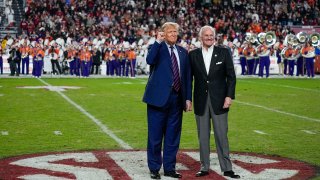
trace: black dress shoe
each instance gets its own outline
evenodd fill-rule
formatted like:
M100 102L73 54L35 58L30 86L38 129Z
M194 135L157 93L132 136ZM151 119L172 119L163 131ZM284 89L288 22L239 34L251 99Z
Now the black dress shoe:
M200 177L204 176L209 175L209 172L207 171L200 171L198 172L197 172L195 176L198 177Z
M155 171L151 171L150 174L151 179L161 179L161 177L159 173L160 172Z
M170 171L168 172L164 172L164 176L166 176L174 178L180 178L183 176L175 171Z
M240 179L240 176L235 174L233 171L225 171L224 174L224 176L228 176L228 177L236 179Z

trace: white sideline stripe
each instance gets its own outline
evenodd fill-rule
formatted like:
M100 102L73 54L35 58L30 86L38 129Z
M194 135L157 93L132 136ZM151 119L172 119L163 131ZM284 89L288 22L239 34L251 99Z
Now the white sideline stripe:
M97 125L99 126L102 131L116 141L122 148L127 149L133 149L132 147L121 139L116 136L111 130L99 120L89 113L86 110L76 103L69 98L60 91L55 91L60 95L67 101L75 107L81 112L89 118ZM48 86L53 86L43 80L38 78L38 80L42 82L44 84Z
M254 130L255 133L260 134L266 135L267 133L264 132L259 130Z
M317 134L317 133L307 130L300 130L308 134L313 134L311 135Z
M9 135L9 132L7 131L1 131L1 135L5 136Z
M245 102L237 101L239 100L234 100L234 102L241 104L242 104L246 105L260 108L274 112L287 115L299 118L306 120L318 122L320 122L320 119L312 118L308 117L295 114L286 112L284 111L282 111L274 109L259 105L249 103Z
M304 88L292 86L286 85L274 84L268 83L256 82L244 80L240 80L243 82L253 83L257 84L270 85L270 86L283 87L288 88L301 90L306 91L316 92L320 92L320 90L311 89L307 88Z

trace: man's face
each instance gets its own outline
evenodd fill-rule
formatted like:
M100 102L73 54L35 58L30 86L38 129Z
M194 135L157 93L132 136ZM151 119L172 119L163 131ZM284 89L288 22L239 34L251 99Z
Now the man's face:
M201 37L201 41L202 41L204 47L211 47L214 43L214 34L212 30L208 28L206 28L202 33Z
M172 45L176 43L178 37L178 33L177 29L173 26L168 26L164 31L164 38L168 44Z

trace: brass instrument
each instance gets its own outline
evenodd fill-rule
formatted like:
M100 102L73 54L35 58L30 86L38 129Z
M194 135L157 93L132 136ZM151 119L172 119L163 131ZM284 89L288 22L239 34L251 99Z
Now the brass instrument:
M266 45L269 47L273 46L276 42L276 34L272 31L270 31L266 33L265 37Z
M257 39L260 44L263 44L265 41L266 33L262 32L258 34Z
M252 44L256 42L257 40L257 35L252 33L247 32L245 38L246 41L252 43Z
M320 45L320 34L318 33L314 33L310 35L310 38L312 46L315 46L313 47Z
M309 39L309 35L307 33L303 32L299 32L296 36L299 43L304 44L307 42L308 42Z

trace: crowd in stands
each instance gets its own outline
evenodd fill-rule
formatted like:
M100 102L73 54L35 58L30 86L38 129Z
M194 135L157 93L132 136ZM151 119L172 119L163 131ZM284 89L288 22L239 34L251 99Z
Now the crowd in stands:
M63 0L37 0L28 4L25 10L25 18L20 25L24 32L29 36L50 36L54 39L61 37L66 38L67 36L79 40L84 37L103 36L119 42L126 41L132 43L142 38L146 40L157 32L162 24L167 21L174 21L181 25L181 38L189 42L192 38L197 37L200 27L204 25L211 25L216 28L217 32L226 35L231 41L235 38L242 39L245 32L251 31L255 33L264 32L272 30L281 38L287 34L290 30L290 25L319 25L320 20L319 3L312 0L263 0L253 1L247 0L233 1L221 3L217 2L212 4L202 4L194 0L187 0L183 1L175 0L165 0L161 1L153 0L134 1L134 0L125 1L109 0L111 1L93 0L75 0L71 2Z

